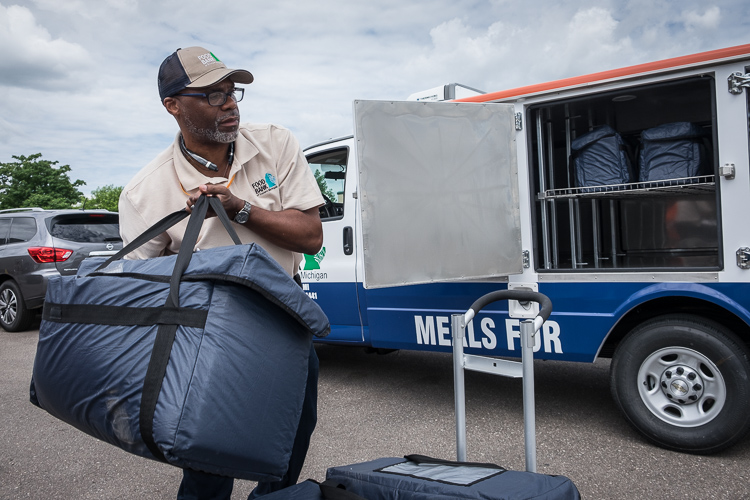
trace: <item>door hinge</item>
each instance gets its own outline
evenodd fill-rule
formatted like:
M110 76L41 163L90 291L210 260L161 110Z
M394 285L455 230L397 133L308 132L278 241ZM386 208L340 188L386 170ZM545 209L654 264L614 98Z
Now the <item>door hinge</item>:
M523 126L522 113L521 114L520 112L515 114L515 131L519 131L523 130Z
M742 94L743 88L747 88L750 87L750 74L745 74L738 72L736 72L731 74L728 78L728 91L733 94Z
M528 250L523 250L523 267L525 268L529 268L530 266L530 254Z
M742 247L737 250L736 255L736 260L737 266L741 269L750 269L750 247Z

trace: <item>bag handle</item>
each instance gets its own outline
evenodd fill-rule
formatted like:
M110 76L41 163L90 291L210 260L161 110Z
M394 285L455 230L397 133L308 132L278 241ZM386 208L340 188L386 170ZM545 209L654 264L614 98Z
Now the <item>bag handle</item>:
M323 497L326 500L368 500L350 491L347 491L343 485L330 479L328 479L322 483L318 483Z
M113 262L122 258L128 254L159 235L178 223L190 215L185 208L169 214L157 222L147 229L127 245L96 268L95 272L102 270L108 266ZM214 197L208 197L204 194L200 196L193 209L193 214L201 206L202 200L207 199L210 206L214 211L235 244L240 245L241 242L234 228L231 224L230 220L218 198ZM203 218L200 218L201 223L198 227L198 235L205 216L205 212ZM181 248L185 246L183 240L183 244Z
M490 463L466 462L445 460L416 454L409 455L405 455L404 458L409 461L418 464L446 465L451 466L477 467L480 468L489 468L501 470L505 470L504 468L496 464Z

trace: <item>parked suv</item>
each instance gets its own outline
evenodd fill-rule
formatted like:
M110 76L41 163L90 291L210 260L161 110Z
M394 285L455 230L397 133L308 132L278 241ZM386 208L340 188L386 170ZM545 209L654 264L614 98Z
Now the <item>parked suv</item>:
M119 233L119 214L102 210L44 210L39 208L0 210L0 327L9 332L28 330L43 303L47 287L47 281L50 276L75 274L82 260L90 256L112 255L123 246Z

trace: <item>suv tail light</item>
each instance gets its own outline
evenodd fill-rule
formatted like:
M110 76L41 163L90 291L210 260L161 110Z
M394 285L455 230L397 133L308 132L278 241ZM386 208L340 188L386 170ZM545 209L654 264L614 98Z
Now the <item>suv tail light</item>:
M40 263L62 262L68 259L73 253L73 251L68 249L47 247L31 247L27 249L29 254L35 262Z

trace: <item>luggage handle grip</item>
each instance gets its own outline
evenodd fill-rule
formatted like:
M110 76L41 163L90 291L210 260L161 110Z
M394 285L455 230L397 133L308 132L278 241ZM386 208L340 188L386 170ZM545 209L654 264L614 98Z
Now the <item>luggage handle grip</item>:
M499 290L487 294L481 297L474 302L466 313L467 322L472 319L481 309L493 302L500 300L532 301L540 304L540 310L538 315L544 322L548 319L552 311L552 304L550 299L545 295L540 293L527 290Z

